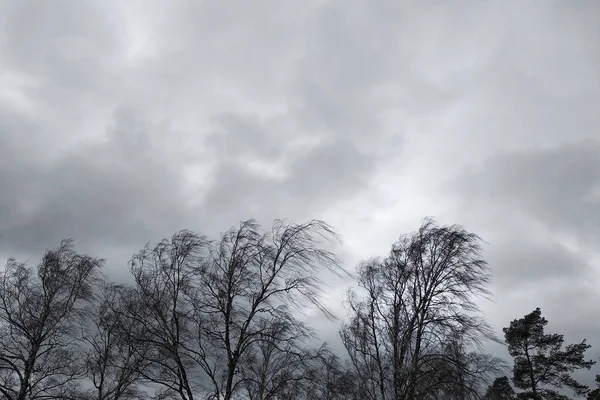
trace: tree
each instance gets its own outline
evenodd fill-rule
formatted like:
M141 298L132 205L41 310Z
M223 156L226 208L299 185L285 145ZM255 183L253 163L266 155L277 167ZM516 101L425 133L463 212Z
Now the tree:
M320 362L318 368L309 384L310 389L302 399L307 400L315 399L328 400L362 400L358 386L360 382L354 374L352 369L341 363L339 358L332 353L325 352L325 354L320 358Z
M152 247L148 245L130 260L130 269L135 281L135 293L120 312L122 320L126 323L140 328L130 333L136 346L147 347L145 354L145 369L137 371L143 379L157 388L157 394L163 398L170 398L174 396L182 400L193 400L195 394L203 388L203 381L193 356L196 338L192 323L196 309L194 304L195 292L200 290L199 267L206 260L208 240L202 236L189 231L179 231L169 240L165 239Z
M484 391L487 384L495 376L504 369L505 365L503 360L488 354L467 350L464 337L458 332L445 339L441 352L426 362L423 368L425 375L428 375L428 379L421 382L417 391L421 395L417 398L430 399L459 400L479 399Z
M484 400L512 400L516 398L514 390L510 384L508 377L504 376L495 379L492 385L488 389L484 397Z
M490 295L485 286L489 280L489 268L481 257L480 238L458 226L438 226L430 219L425 219L418 231L401 237L392 247L390 254L384 259L373 259L361 264L358 270L358 282L364 296L351 291L348 298L351 314L350 322L342 327L341 336L357 376L362 378L362 398L375 400L398 399L416 399L444 389L440 386L434 387L443 371L459 379L467 371L466 364L460 365L447 354L458 333L464 346L461 350L476 348L485 339L495 339L491 329L480 316L474 299ZM488 371L474 369L470 379L484 380ZM454 392L458 385L469 392L467 381L454 381ZM488 358L492 363L486 366L495 369L499 359Z
M79 398L77 379L81 378L85 366L81 364L80 350L75 340L80 322L86 318L90 304L94 298L94 288L99 281L98 274L103 264L103 260L80 254L73 249L71 240L61 242L60 247L46 252L37 268L37 276L32 268L13 259L9 259L0 277L0 393L6 400L65 399Z
M262 320L253 345L249 347L240 362L240 374L243 386L246 388L249 400L278 399L292 395L299 400L303 392L314 389L321 358L328 353L328 348L313 349L311 345L313 334L310 330L290 315L285 316L281 315L276 318Z
M312 221L302 224L289 224L276 220L271 231L263 234L255 221L245 221L237 229L231 228L216 242L189 231L182 231L152 247L148 246L133 258L130 264L139 298L137 306L125 313L125 318L142 327L134 340L150 345L147 357L149 368L140 375L147 381L160 387L159 396L174 396L182 400L193 400L201 392L214 399L230 400L244 392L257 397L283 395L293 383L305 379L319 353L306 348L309 331L297 319L293 311L312 304L331 318L331 314L320 300L322 291L318 270L324 268L338 272L342 270L338 260L329 250L323 249L323 242L338 239L330 227L321 221Z
M562 350L564 340L563 335L555 334L545 334L544 329L548 322L541 314L540 308L536 308L533 312L511 322L509 327L503 328L510 355L514 358L513 377L513 382L516 387L524 390L523 395L531 397L536 400L543 399L567 398L553 389L566 387L572 389L576 395L584 395L589 388L572 378L572 373L578 369L590 369L595 362L584 360L585 351L592 346L587 345L585 339L580 343L568 345Z
M195 359L212 382L215 398L230 400L244 387L245 379L239 372L246 355L263 351L266 344L270 348L286 339L280 334L296 336L303 333L292 311L311 305L315 306L327 316L333 316L321 301L322 283L318 277L321 268L339 273L342 269L338 260L333 253L323 248L323 244L337 240L337 236L325 222L315 220L300 224L289 224L276 219L270 232L262 234L259 225L253 221L242 222L239 228L227 231L219 241L210 246L210 256L202 263L200 277L202 290L197 292L196 305L196 323L198 342L194 353ZM298 349L281 347L277 350L287 353L286 358L303 354ZM276 328L275 321L288 321L286 329L281 331Z
M130 319L122 318L128 307L138 304L135 291L131 288L125 286L112 284L104 284L101 289L101 298L95 307L91 326L84 326L82 330L82 340L87 347L84 351L88 377L95 388L89 392L89 398L95 400L130 400L143 398L143 393L139 388L139 382L142 375L147 370L149 346L147 342L134 340L141 336L141 326Z

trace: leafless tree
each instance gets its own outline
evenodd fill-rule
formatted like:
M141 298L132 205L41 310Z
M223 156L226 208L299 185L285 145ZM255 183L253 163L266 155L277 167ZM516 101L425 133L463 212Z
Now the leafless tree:
M318 272L319 268L341 271L338 259L329 251L323 248L323 241L338 239L330 227L319 220L297 225L276 221L271 232L261 233L259 225L252 220L228 231L216 242L188 231L177 232L170 241L163 241L153 248L147 247L132 259L131 266L140 303L126 315L142 328L136 340L149 344L150 350L147 357L150 368L142 373L144 380L162 387L159 395L165 398L174 396L183 400L192 400L204 394L211 398L231 400L249 392L265 397L298 378L312 353L298 346L308 335L308 330L295 319L293 311L313 304L331 318L330 313L320 300L322 287ZM262 370L251 370L248 361L262 353L268 355ZM288 360L287 370L279 369L271 375L281 360ZM258 383L269 376L269 382Z
M313 372L318 363L319 351L311 349L312 332L288 313L280 311L276 317L261 320L259 332L256 336L254 341L240 360L240 375L250 400L257 400L276 399L290 390L298 391L301 386L313 378Z
M102 260L77 253L72 246L72 241L62 241L59 248L46 252L37 268L37 276L33 268L9 258L0 277L0 394L8 400L68 399L77 397L77 380L84 370L79 348L73 338L79 333L77 329L81 320L85 319L90 302L94 299L94 288L98 281L98 274L103 264Z
M473 400L480 399L485 392L487 383L492 381L498 374L507 370L507 365L502 359L476 351L467 351L461 331L447 337L441 345L440 352L431 352L425 356L419 375L427 378L418 380L415 392L415 398L437 400Z
M319 358L317 364L310 375L310 381L304 386L303 390L298 391L299 396L290 398L300 400L311 400L315 399L324 400L361 400L365 398L361 390L360 381L357 377L354 370L343 364L339 358L329 350L325 350Z
M370 260L360 265L358 275L359 291L349 293L350 320L342 328L340 334L349 357L345 365L325 346L319 346L313 331L300 321L297 314L307 307L316 307L329 318L335 318L322 301L322 269L342 273L340 262L326 246L338 239L330 226L319 220L296 225L277 220L266 234L255 221L249 220L230 230L214 241L190 231L183 230L153 246L148 245L132 258L129 265L135 283L131 287L107 284L97 277L104 261L74 252L70 240L45 254L36 271L12 259L8 261L0 277L0 399L5 400L140 400L149 396L145 390L154 391L154 399L201 400L314 400L397 400L478 399L486 381L503 366L500 361L479 351L482 341L495 338L474 302L477 297L487 296L488 269L480 254L480 238L458 226L441 227L426 219L418 231L400 238L386 258ZM87 380L94 387L84 391L82 383Z
M363 377L364 398L381 400L392 399L412 400L422 398L419 388L422 382L431 381L438 371L431 369L432 360L440 360L449 338L456 332L461 332L461 339L467 347L481 344L483 339L495 339L491 329L480 316L474 300L478 297L490 295L486 288L489 278L489 268L481 257L480 238L458 226L438 226L430 219L426 219L418 231L401 237L393 246L390 254L384 259L373 259L360 265L358 273L361 292L349 292L348 301L351 312L351 320L341 329L341 336L357 375Z
M147 246L131 259L130 268L136 283L135 287L137 299L126 303L126 307L122 312L122 318L138 328L130 334L138 345L145 349L145 369L137 371L145 381L158 387L158 397L163 399L175 397L184 400L193 400L195 395L202 388L202 377L198 375L197 365L189 353L196 341L190 325L196 306L193 302L197 291L201 290L198 274L200 265L204 264L207 253L208 240L190 231L180 231L169 240L164 240L153 247Z
M85 346L85 357L88 376L95 388L88 393L88 398L95 400L136 400L144 398L144 392L140 389L139 385L142 374L146 371L148 362L149 344L135 339L144 336L140 324L130 318L126 318L128 309L132 309L140 303L135 290L126 286L111 284L104 284L101 289L101 298L95 308L91 326L84 326L81 336Z
M287 321L288 326L297 327L294 317L281 306L298 309L310 304L315 305L328 316L332 316L321 300L322 283L319 279L319 269L324 268L338 272L341 268L338 259L329 251L323 248L323 242L338 239L331 228L322 221L312 221L302 224L288 224L276 220L270 233L261 234L259 225L253 221L245 221L236 229L232 229L225 233L220 240L211 246L210 256L202 266L200 275L202 290L198 292L196 322L198 340L194 357L213 383L215 397L226 400L235 399L244 387L244 375L239 372L245 357L257 346L279 344L275 341L267 342L268 336L279 332L273 321ZM294 336L299 331L295 328L290 331ZM278 333L289 334L285 330ZM289 355L292 349L286 349Z

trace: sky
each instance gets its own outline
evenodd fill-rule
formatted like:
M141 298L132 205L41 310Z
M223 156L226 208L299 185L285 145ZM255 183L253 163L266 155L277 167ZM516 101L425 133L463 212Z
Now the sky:
M502 327L539 306L550 323L547 330L563 334L571 342L588 338L594 359L600 355L600 1L404 1L380 0L228 1L21 1L0 0L0 258L16 257L34 264L45 249L57 246L62 238L75 238L77 249L105 258L112 279L127 279L127 259L142 247L185 228L216 236L243 220L254 218L268 228L275 217L300 222L315 218L329 222L344 239L338 251L348 270L367 257L385 255L399 235L416 230L426 215L443 224L458 223L485 239L484 254L492 269L494 300L480 304L500 336ZM351 282L328 279L327 302L343 319L343 295ZM336 326L313 314L313 322L327 340L336 341ZM600 371L598 364L584 379Z

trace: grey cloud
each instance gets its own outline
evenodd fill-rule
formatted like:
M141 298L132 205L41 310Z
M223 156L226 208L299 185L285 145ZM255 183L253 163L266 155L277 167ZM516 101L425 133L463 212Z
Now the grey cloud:
M541 307L544 314L551 323L548 330L565 334L568 341L575 341L587 338L594 347L598 346L597 334L600 330L600 324L595 318L600 297L594 286L596 271L590 260L565 248L559 243L550 241L544 244L536 244L535 238L523 238L519 243L518 239L507 241L495 241L495 249L489 255L489 261L493 271L492 278L492 288L496 304L486 305L487 314L499 333L512 320L530 312L537 307Z
M600 58L596 20L600 11L594 2L545 4L519 4L509 1L456 7L452 11L439 6L425 18L414 21L430 28L429 34L422 33L417 26L411 26L422 45L422 51L412 59L441 95L446 112L436 114L437 118L429 117L433 100L427 99L428 112L418 124L422 131L414 136L432 135L430 149L440 157L439 168L448 169L480 162L496 152L535 149L597 136L597 128L600 124L600 97L597 89L600 84L597 68Z
M302 48L296 68L291 69L289 79L290 85L282 89L287 100L285 110L271 120L263 120L237 113L227 113L214 120L216 131L207 142L218 155L215 184L206 197L204 207L218 213L237 214L239 209L261 215L311 216L324 211L340 200L359 194L369 188L369 179L376 171L380 154L401 143L399 131L388 133L381 122L384 98L379 91L391 74L399 72L392 67L397 63L394 53L388 51L395 39L386 35L385 30L368 29L382 11L368 7L361 1L343 5L336 3L325 5L312 23L312 29ZM276 177L259 176L249 171L246 158L250 153L253 158L270 164L279 171ZM309 138L316 143L304 145L309 149L290 146L298 137ZM292 126L280 120L294 121ZM248 68L256 67L251 60Z
M367 179L372 171L375 160L367 155L362 154L352 142L343 139L339 139L320 146L313 150L305 157L293 164L292 169L292 175L295 179L289 181L289 188L294 194L299 196L303 193L321 195L326 199L333 197L343 198L349 194L368 185Z
M6 248L36 249L62 236L73 236L85 243L136 243L185 224L203 223L200 229L212 231L252 216L266 221L274 217L315 217L340 199L352 197L368 187L369 177L375 172L378 152L400 142L394 137L383 137L373 89L382 86L392 68L382 60L389 57L352 30L359 10L368 11L360 1L348 7L329 6L322 18L321 5L299 9L286 17L291 5L261 9L262 24L249 23L247 12L258 12L255 7L228 10L204 2L202 6L182 2L166 13L158 9L158 4L150 3L143 22L159 29L149 35L155 46L141 65L127 64L127 32L126 19L91 3L56 4L47 10L34 9L33 4L25 2L8 10L5 53L10 67L31 78L35 84L27 96L37 107L46 109L41 116L19 115L16 120L36 126L19 133L26 143L37 134L44 139L30 155L15 162L22 174L18 182L10 185L15 198L35 197L35 205L17 213L16 199L3 199L3 238ZM221 84L226 92L236 85L235 92L255 95L258 101L282 101L284 113L248 118L249 112L232 103L230 112L217 111L198 94L219 94ZM144 130L157 129L161 117L179 123L168 113L176 110L170 104L208 106L200 120L212 121L212 127L201 124L180 135L168 127L152 135L151 144ZM130 103L152 115L143 127L120 116L107 142L83 146L103 131L116 107L123 102ZM203 194L187 186L185 192L196 199L184 199L183 168L192 164L206 170L212 160L214 173L202 183L214 182L199 207L188 208L179 204L200 202ZM282 177L274 178L247 171L247 158L281 165ZM33 29L25 31L23 22L32 16L40 19ZM311 136L314 142L296 147L297 138ZM383 31L373 31L375 41L389 41ZM330 45L350 36L331 54ZM212 23L217 19L230 23L229 28ZM179 139L187 136L188 146L183 150ZM13 126L9 127L11 139L18 135ZM45 18L42 11L47 15L61 14L61 18ZM49 159L38 165L33 161L40 157ZM271 35L273 29L282 29L282 35ZM343 11L339 25L333 17Z
M269 121L264 121L253 115L239 115L228 113L224 113L213 118L213 123L216 130L206 139L206 144L217 153L218 161L229 161L248 156L251 156L272 161L279 161L279 157L286 146L286 142L289 137L286 132L274 131L274 129L269 127Z
M9 196L3 196L0 234L2 247L19 251L34 251L57 245L62 238L72 237L85 247L95 244L102 246L141 246L147 241L157 239L191 223L186 214L186 200L183 195L183 181L176 161L152 144L152 136L169 134L141 120L132 111L122 110L117 113L114 121L104 141L81 146L65 154L56 161L35 165L36 153L24 154L4 167L2 176L8 176L6 167L16 169L20 175L1 185Z
M577 302L569 303L567 293L578 287L580 292L596 299L599 294L594 287L587 287L585 283L598 281L594 256L597 251L595 247L600 234L600 198L595 193L600 182L600 142L591 139L577 142L533 150L500 153L490 158L482 166L468 169L455 184L460 206L473 229L482 229L486 240L490 242L490 263L494 269L495 282L501 297L523 291L539 298L541 302L552 303L553 299L565 299L554 305L565 307L578 307Z
M86 103L92 95L96 100L103 95L112 95L116 77L112 73L122 45L123 25L118 18L110 18L105 9L95 2L83 1L74 3L66 1L59 1L51 3L42 3L27 0L16 3L8 2L3 11L3 23L6 40L2 47L4 68L9 68L27 74L35 80L38 89L28 94L34 98L37 103L46 103L50 106L62 101L62 106L70 106L72 111L76 111L82 102Z
M518 151L505 151L491 157L479 167L468 168L452 185L459 200L461 212L471 228L481 233L490 244L487 256L493 271L493 289L497 303L486 309L497 330L539 306L550 322L548 331L563 333L569 343L587 338L593 349L588 356L598 358L597 338L600 327L596 317L600 295L598 291L597 244L599 236L600 197L596 195L600 180L600 143L595 138ZM585 382L592 382L594 373L585 371L579 375Z
M483 209L486 203L495 204L507 204L526 213L551 229L560 233L574 235L583 242L596 243L600 237L600 197L597 192L600 185L600 142L592 139L543 149L500 154L493 157L480 169L465 178L463 192L468 202L477 202Z
M555 288L560 285L575 286L585 283L588 279L593 278L594 271L587 259L582 259L580 255L574 253L559 242L521 235L517 232L513 232L512 237L501 240L488 239L495 243L489 255L489 263L493 270L492 280L494 291L502 296L502 292L532 291L532 284L540 288L541 295L548 286Z
M118 45L118 33L115 29L115 25L97 3L86 1L74 3L60 0L51 4L26 0L16 3L7 3L3 11L4 31L8 39L4 49L7 62L10 66L66 84L80 83L79 73L95 74L96 70L88 71L70 62L81 56L80 60L87 58L88 64L93 65L97 59L112 53Z
M369 187L367 180L372 171L373 160L363 155L349 141L339 140L320 146L297 158L284 172L285 178L263 176L254 174L243 164L230 162L220 164L212 187L207 194L202 207L207 210L211 210L211 216L218 218L224 216L230 221L241 218L243 213L264 222L277 217L292 215L301 219L310 218L329 204Z

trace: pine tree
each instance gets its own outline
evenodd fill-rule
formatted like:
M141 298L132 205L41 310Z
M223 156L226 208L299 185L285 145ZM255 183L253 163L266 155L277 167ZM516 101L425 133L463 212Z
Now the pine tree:
M516 398L514 390L510 384L508 377L504 376L495 379L493 383L488 389L484 397L484 400L511 400Z
M589 370L595 361L585 361L584 356L586 350L591 347L584 339L581 343L567 345L562 351L564 339L562 334L545 334L544 329L548 322L541 314L540 308L536 308L533 312L511 322L509 327L503 329L510 354L514 359L513 380L514 386L525 391L518 396L520 397L527 396L536 400L566 398L554 390L566 387L572 389L576 395L586 395L588 387L576 381L572 376L573 371L584 368Z

